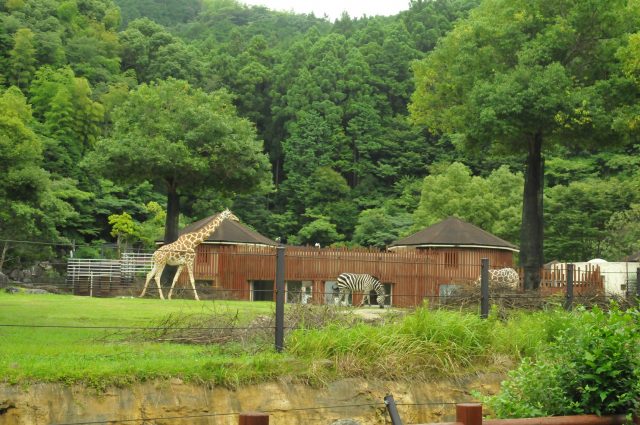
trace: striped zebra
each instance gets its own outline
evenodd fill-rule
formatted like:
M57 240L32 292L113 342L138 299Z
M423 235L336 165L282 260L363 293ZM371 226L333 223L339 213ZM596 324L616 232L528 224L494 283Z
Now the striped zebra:
M370 304L370 293L373 289L377 294L377 302L380 308L384 308L385 296L384 288L377 278L367 274L341 273L337 279L337 284L339 293L338 302L340 305L345 299L347 293L362 292L364 295L359 306L364 305L365 301Z

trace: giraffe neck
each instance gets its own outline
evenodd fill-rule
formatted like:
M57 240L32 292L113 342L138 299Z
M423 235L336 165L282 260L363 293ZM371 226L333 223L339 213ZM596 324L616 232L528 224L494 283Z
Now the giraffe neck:
M220 223L224 220L225 216L223 215L219 215L210 222L197 231L192 233L191 241L193 242L194 246L201 243L219 227Z

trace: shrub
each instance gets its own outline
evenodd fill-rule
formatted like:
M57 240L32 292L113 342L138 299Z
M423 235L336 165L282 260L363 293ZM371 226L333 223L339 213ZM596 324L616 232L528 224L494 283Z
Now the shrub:
M623 311L614 306L607 312L595 307L592 311L580 310L573 314L573 322L559 334L555 341L534 360L524 359L519 368L510 373L509 378L503 385L501 394L483 399L497 417L529 417L576 414L621 414L638 413L640 402L640 332L638 328L638 312L634 310Z

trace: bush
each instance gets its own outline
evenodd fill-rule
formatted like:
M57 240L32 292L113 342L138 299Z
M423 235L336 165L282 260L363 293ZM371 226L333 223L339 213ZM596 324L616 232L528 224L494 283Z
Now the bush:
M529 417L594 413L599 415L610 414L637 414L640 403L640 332L638 328L638 310L623 311L614 306L607 312L595 307L592 311L580 310L573 314L573 321L556 339L549 347L539 354L535 360L524 359L519 368L510 373L509 378L503 385L501 394L483 399L497 417Z

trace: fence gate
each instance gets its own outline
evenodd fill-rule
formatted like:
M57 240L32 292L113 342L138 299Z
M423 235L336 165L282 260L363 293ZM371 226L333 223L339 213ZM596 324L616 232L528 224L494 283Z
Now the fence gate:
M151 253L142 253L124 252L121 259L116 260L100 259L87 259L69 258L67 265L66 285L70 287L73 294L95 296L111 296L115 291L130 289L136 275L142 275L151 269Z

